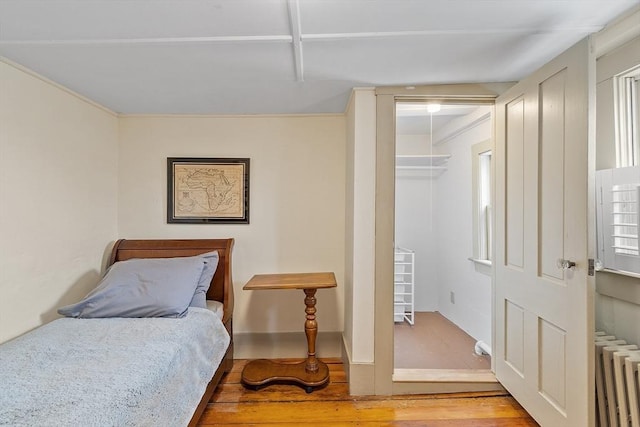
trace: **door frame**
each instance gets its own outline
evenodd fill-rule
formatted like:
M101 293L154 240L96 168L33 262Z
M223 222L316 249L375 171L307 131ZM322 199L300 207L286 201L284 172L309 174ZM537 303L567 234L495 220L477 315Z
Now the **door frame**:
M395 205L395 106L397 101L443 101L465 103L481 103L493 105L496 97L515 83L497 83L495 84L469 84L437 85L410 87L388 87L376 88L376 186L375 209L375 259L374 370L374 394L379 395L429 393L444 393L470 391L483 391L504 390L498 382L475 382L393 381L394 366L393 355L393 330L393 293ZM492 299L494 293L492 279Z

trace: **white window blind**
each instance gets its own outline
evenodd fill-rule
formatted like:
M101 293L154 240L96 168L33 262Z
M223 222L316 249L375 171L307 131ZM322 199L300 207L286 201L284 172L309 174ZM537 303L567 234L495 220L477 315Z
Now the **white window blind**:
M639 186L632 184L624 184L620 185L613 185L611 192L612 199L611 206L611 223L613 243L613 249L616 254L640 255L638 245L638 194Z
M640 274L640 241L639 237L640 225L640 166L618 168L598 171L596 176L598 205L597 222L598 257L602 260L605 268L616 270L627 271Z

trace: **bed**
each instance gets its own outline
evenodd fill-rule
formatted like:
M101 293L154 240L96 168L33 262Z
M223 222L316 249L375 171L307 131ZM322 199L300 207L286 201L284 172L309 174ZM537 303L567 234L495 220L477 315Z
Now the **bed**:
M222 376L231 369L233 358L232 328L233 292L231 277L231 256L234 239L190 240L122 240L115 243L108 263L110 267L101 284L118 269L131 268L139 263L174 263L195 265L203 258L214 252L217 261L206 295L206 306L190 306L178 315L159 317L63 317L38 328L0 346L0 425L72 425L119 426L196 425ZM207 266L203 267L195 277L202 280Z

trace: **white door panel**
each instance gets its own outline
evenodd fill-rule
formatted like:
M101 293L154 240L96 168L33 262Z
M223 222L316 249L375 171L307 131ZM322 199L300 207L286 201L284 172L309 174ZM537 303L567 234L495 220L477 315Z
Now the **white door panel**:
M539 205L540 248L540 270L541 276L552 279L558 279L562 283L564 276L563 270L559 269L556 264L558 257L564 253L564 185L565 141L564 137L565 121L565 108L564 104L567 70L564 69L539 84L539 155L538 180L540 184Z
M495 315L495 368L498 379L542 426L590 426L593 422L590 339L593 333L592 282L587 275L587 243L588 137L590 94L590 57L588 40L583 40L498 98L496 105L496 194ZM558 268L558 259L572 260L577 265L570 269Z
M506 128L508 145L506 148L507 164L511 166L506 170L506 213L507 217L506 230L506 240L507 266L522 269L524 265L524 229L523 225L524 217L524 170L525 166L524 147L525 134L524 129L524 100L521 96L506 105L507 123L510 125Z
M504 357L505 361L510 367L514 371L524 378L524 316L525 312L523 308L510 301L506 300L504 309L505 311L505 340Z

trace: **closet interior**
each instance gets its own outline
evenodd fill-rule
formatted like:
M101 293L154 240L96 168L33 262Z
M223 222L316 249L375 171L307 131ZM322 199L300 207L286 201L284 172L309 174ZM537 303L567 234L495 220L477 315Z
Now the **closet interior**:
M492 106L485 104L438 103L428 102L397 102L396 107L396 174L394 282L394 368L399 369L490 369L491 335L491 241L490 171Z

